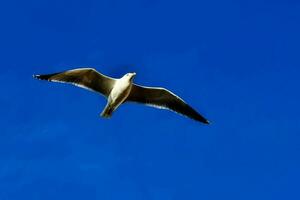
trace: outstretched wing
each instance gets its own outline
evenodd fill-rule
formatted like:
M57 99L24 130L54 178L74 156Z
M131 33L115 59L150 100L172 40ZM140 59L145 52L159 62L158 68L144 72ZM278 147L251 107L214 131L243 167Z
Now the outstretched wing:
M168 109L174 111L178 113L186 116L200 122L207 124L210 122L206 119L185 102L179 97L166 89L162 88L154 87L146 87L133 84L131 91L127 99L127 101L132 102L142 103L147 105L164 109Z
M107 76L104 75L96 71L95 69L91 68L78 68L80 69L75 69L57 73L42 75L34 75L35 78L42 80L46 80L50 81L55 82L69 83L86 89L101 93L102 94L106 96L108 96L113 87L116 80Z

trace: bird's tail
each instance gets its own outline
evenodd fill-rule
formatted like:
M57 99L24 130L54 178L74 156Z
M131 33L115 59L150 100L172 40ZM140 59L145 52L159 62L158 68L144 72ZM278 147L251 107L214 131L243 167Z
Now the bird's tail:
M102 117L106 118L110 118L111 117L114 110L114 109L108 102L106 106L104 109L101 114Z

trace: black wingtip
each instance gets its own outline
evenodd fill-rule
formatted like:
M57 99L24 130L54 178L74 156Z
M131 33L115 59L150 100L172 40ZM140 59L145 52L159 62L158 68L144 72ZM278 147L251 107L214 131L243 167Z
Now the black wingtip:
M210 125L211 123L211 122L207 120L206 119L203 123L207 125Z
M201 115L197 113L196 117L192 118L195 120L199 122L204 124L209 125L211 124L211 122Z
M41 80L49 80L47 79L51 76L47 75L33 75L34 78Z
M38 75L33 75L34 78L41 80L49 80L50 78L51 77L60 73L54 73L52 74Z
M41 76L39 75L33 75L32 74L33 78L38 79L41 79L39 77Z
M198 117L196 118L192 118L195 120L201 123L206 125L210 125L211 123L211 122L201 115L200 114L196 116Z

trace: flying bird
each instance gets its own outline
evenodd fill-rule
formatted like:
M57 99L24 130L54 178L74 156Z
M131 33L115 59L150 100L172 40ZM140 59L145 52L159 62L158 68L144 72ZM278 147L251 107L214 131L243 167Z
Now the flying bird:
M55 82L67 83L99 93L103 95L107 98L107 103L101 114L102 117L106 118L110 118L115 110L122 104L126 102L133 102L140 103L158 108L171 110L178 113L205 124L209 124L209 121L200 114L179 97L165 88L157 87L146 87L132 83L136 73L128 73L118 79L106 76L98 72L92 68L78 68L80 69L75 69L57 73L41 75L32 75L37 79Z

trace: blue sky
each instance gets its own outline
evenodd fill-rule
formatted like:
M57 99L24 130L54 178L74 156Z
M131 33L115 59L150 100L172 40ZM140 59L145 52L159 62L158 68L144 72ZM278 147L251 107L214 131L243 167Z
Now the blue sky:
M51 0L27 1L13 0L0 3L0 19L1 23L0 42L1 68L0 81L1 89L0 180L0 199L109 199L177 200L182 199L299 199L300 159L300 109L299 104L300 2L292 0L194 1L147 0L141 1L99 0L71 1ZM99 115L105 105L105 99L93 93L67 85L43 82L32 79L32 74L49 73L85 66L93 67L105 74L118 78L128 72L137 71L135 83L153 86L164 86L179 95L208 118L213 125L205 126L170 112L132 104L126 104L119 108L110 120L100 119Z

